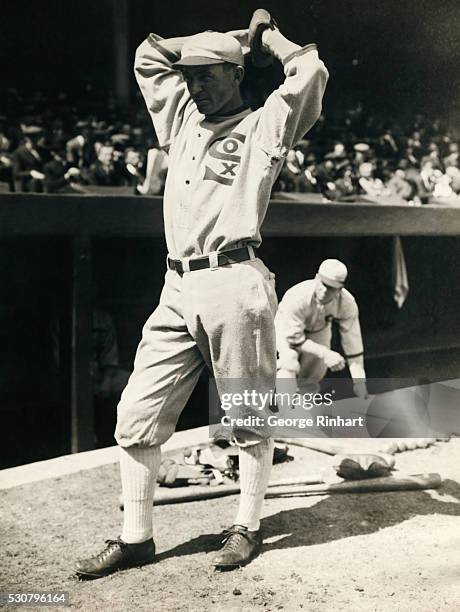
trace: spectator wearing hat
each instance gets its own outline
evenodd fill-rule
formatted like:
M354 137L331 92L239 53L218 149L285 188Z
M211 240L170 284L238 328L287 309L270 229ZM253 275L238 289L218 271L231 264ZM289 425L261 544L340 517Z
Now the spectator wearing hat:
M338 259L327 259L322 262L314 279L310 279L295 285L286 292L280 303L275 319L278 352L277 375L282 387L282 379L296 379L299 390L317 391L328 369L334 372L343 370L347 364L353 380L354 393L360 397L367 397L366 376L364 366L364 352L359 317L358 307L354 298L344 287L348 272L346 266ZM332 322L336 322L339 327L343 355L331 349L332 331Z
M416 129L412 134L407 141L408 146L411 147L414 154L416 158L420 159L422 157L423 153L424 146L423 145L421 131Z
M57 146L53 146L49 148L51 159L43 166L43 170L45 177L44 184L46 193L75 193L80 191L77 185L81 178L81 174L79 169L73 166L69 166L65 159L65 154L63 149Z
M383 197L387 197L391 195L389 190L385 186L382 180L374 177L374 168L372 162L364 162L359 167L359 177L358 181L362 191L364 194L377 201Z
M123 168L126 179L126 183L132 187L134 195L140 195L139 187L142 186L145 180L145 174L146 172L144 155L139 151L131 147L124 152L123 163Z
M35 142L38 134L42 131L40 127L36 126L23 127L24 138L22 142L13 154L13 163L15 180L19 181L20 191L25 192L43 192L43 182L45 177L42 171L43 163L42 157L38 150Z
M56 118L51 124L50 128L48 132L48 137L50 142L52 146L64 147L66 140L68 136L64 128L64 121L60 118Z
M372 154L369 144L363 142L359 142L354 145L353 150L353 156L352 161L356 169L361 164L369 160Z
M72 166L79 168L89 168L91 164L95 161L95 155L93 131L88 122L84 121L79 121L77 124L78 133L74 137L67 141L65 146L66 150L66 161Z
M399 152L399 148L393 135L391 130L387 128L380 137L378 141L377 148L378 153L380 157L385 158L393 159L397 156Z
M350 201L355 199L358 193L358 190L352 164L347 159L338 166L336 173L338 178L334 181L335 185L335 200Z

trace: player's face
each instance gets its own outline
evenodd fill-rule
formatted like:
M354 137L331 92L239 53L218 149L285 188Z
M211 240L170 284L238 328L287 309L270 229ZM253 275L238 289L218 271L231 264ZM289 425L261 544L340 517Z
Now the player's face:
M315 295L318 302L322 304L328 303L334 299L340 293L341 289L340 287L338 288L330 286L326 284L317 276L316 279Z
M219 113L224 113L231 110L235 107L235 98L239 91L239 80L235 78L235 69L222 64L216 64L212 65L183 67L182 72L191 96L196 104L199 111L205 115L214 115Z

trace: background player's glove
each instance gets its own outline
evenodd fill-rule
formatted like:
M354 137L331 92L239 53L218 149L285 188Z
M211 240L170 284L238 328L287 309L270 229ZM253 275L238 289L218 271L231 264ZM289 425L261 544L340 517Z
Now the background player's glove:
M174 483L176 479L179 467L175 460L168 459L164 459L161 463L159 471L157 477L157 483L164 485L170 485Z
M249 26L249 34L248 38L252 59L254 66L261 68L266 67L273 62L273 57L264 51L262 43L262 35L264 30L268 29L274 29L276 25L269 12L264 9L257 9L253 14Z
M337 352L327 349L326 349L322 357L327 367L333 372L343 370L346 364L344 357Z
M385 454L373 455L375 454L352 454L348 455L335 455L333 467L336 469L337 475L347 480L353 480L388 476L394 468L395 462L394 458Z

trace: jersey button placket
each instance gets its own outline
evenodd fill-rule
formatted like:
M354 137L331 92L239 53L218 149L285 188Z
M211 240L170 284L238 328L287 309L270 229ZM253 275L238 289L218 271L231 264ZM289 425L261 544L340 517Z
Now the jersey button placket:
M185 187L181 200L178 224L178 226L183 230L189 231L190 219L189 220L190 213L190 202L189 204L190 196L190 179L184 179L184 183Z

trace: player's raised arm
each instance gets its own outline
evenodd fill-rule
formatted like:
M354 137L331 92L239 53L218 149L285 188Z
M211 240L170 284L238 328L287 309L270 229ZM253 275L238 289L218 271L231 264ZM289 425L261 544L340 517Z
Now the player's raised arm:
M266 11L260 10L255 12L250 27L250 38L252 36L254 54L254 41L260 40L259 56L267 53L279 60L284 65L285 82L269 96L263 108L259 123L259 141L264 151L275 160L285 157L290 148L303 137L306 132L314 125L321 113L323 96L328 78L328 71L320 59L315 43L301 47L284 37ZM254 37L254 26L257 30Z
M160 144L163 148L167 149L180 129L186 105L191 100L180 70L173 67L174 62L179 60L182 47L187 37L164 39L154 34L150 34L148 38L139 46L136 52L134 69L136 78L144 98Z

